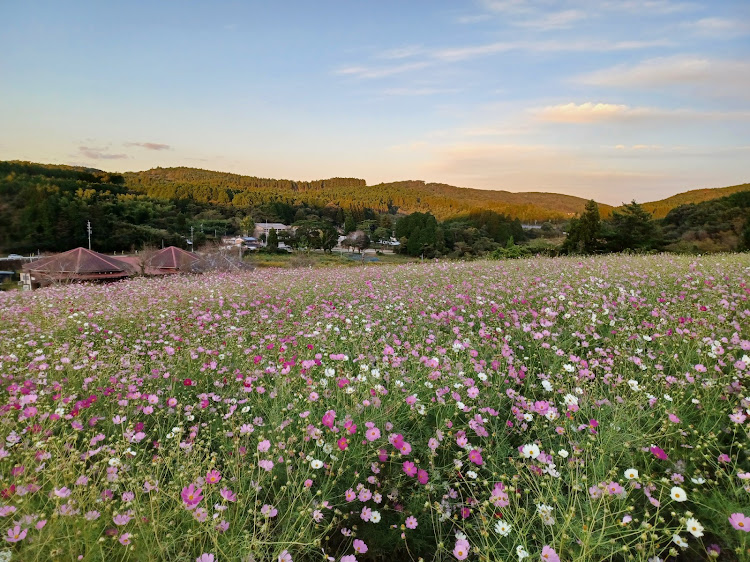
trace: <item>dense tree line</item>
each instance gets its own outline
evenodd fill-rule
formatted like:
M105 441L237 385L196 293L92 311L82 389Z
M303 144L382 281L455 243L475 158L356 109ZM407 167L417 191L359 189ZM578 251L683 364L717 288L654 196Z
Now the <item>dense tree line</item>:
M568 221L565 236L561 224L548 222L535 231L524 230L519 219L492 209L490 205L462 210L447 196L450 186L412 182L384 185L373 207L354 197L331 201L330 193L369 192L362 179L336 178L314 182L293 182L214 173L187 168L163 169L120 175L87 168L0 161L0 251L12 252L61 251L87 245L86 221L93 225L92 248L103 252L125 251L164 244L187 248L191 240L196 246L223 235L249 234L256 222L279 222L296 227L290 232L274 233L273 246L281 242L295 249L331 251L342 235L347 237L346 245L355 248L393 248L392 240L397 240L396 251L413 256L473 257L477 256L516 257L536 251L591 254L604 252L665 250L696 252L727 251L750 249L750 190L732 191L729 196L674 208L662 220L656 220L644 205L633 202L615 209L589 201L580 215ZM429 207L437 196L454 213L444 220ZM412 197L421 210L408 213ZM558 245L529 239L561 240ZM408 198L400 190L416 187ZM428 192L427 203L421 198Z
M614 210L606 220L601 219L597 204L593 201L588 201L584 213L569 222L567 236L561 248L564 253L579 253L583 254L630 251L643 252L665 250L681 252L706 252L750 250L750 190L733 193L728 196L699 203L682 205L673 209L661 220L657 220L641 205L634 201Z

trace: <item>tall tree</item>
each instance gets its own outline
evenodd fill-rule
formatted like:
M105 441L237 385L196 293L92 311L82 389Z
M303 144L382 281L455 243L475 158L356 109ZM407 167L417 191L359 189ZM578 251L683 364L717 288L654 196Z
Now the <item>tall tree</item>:
M563 245L563 250L569 253L580 253L589 254L594 252L600 248L600 244L599 240L602 228L600 215L597 203L593 200L589 200L586 205L581 217L571 220L568 235Z
M614 210L607 224L608 228L607 237L608 248L613 251L622 251L627 249L636 250L648 250L658 248L661 242L657 226L650 213L634 200L630 203L625 205L623 211Z

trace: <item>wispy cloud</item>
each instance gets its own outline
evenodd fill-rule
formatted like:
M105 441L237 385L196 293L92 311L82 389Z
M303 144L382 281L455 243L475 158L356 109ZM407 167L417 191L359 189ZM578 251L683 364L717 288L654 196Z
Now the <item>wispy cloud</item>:
M655 107L633 107L623 104L615 104L586 102L580 104L572 103L549 106L533 111L539 121L553 123L592 123L618 121L633 121L675 119L680 120L740 120L750 119L750 111L702 111L682 108L672 109L667 109Z
M681 23L681 28L699 36L722 39L728 39L747 34L750 34L750 22L744 19L737 18L733 19L721 17L710 17L692 21Z
M383 94L387 96L426 96L449 93L456 93L462 90L455 88L446 88L424 87L400 87L396 88L390 88L383 90Z
M576 22L586 19L589 15L583 10L570 9L556 12L547 13L543 13L531 18L515 22L517 26L543 31L549 30L570 28Z
M421 61L419 62L407 63L391 66L350 66L337 69L335 73L341 75L350 76L358 78L370 79L381 78L412 71L422 69L435 64L435 61Z
M678 56L649 59L634 65L618 65L581 76L576 80L584 84L598 86L635 88L639 87L655 89L667 86L694 86L715 95L729 95L750 99L750 61L744 60L714 59L700 56L678 55Z
M641 14L672 14L692 11L700 9L701 5L695 2L690 2L667 0L607 0L599 3L598 6L600 9Z
M382 78L435 66L442 63L454 63L491 55L516 51L539 52L608 52L638 50L670 46L674 44L671 40L665 39L649 40L611 41L604 40L552 41L535 41L525 40L521 41L495 42L459 47L424 49L405 48L401 50L390 50L380 54L376 58L394 58L392 53L402 51L401 59L419 55L421 60L391 65L357 65L342 67L333 71L339 75L343 75L366 79Z
M124 145L128 147L140 147L145 149L150 150L158 151L171 149L170 145L166 144L147 142L129 142Z
M128 159L128 154L118 154L107 152L110 148L108 147L99 148L95 147L79 146L79 153L84 156L90 159L114 160L119 159Z
M633 50L669 46L674 43L664 38L654 40L630 41L581 40L577 41L529 41L495 42L472 46L441 49L436 50L431 53L432 57L442 61L457 62L481 56L513 51L546 52L603 52Z

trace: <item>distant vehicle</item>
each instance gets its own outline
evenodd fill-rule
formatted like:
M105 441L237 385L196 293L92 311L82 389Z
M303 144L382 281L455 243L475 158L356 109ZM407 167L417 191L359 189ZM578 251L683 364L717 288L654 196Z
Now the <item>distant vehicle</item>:
M7 259L23 259L23 256L22 256L18 254L9 254Z

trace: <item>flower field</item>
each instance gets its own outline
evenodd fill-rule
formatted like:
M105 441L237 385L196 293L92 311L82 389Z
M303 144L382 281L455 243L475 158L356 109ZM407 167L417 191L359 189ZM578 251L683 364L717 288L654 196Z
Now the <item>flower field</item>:
M750 558L750 255L617 257L424 264L315 270L268 270L237 274L126 281L111 285L53 287L30 293L0 293L0 533L0 560L344 561L424 560L746 560Z

